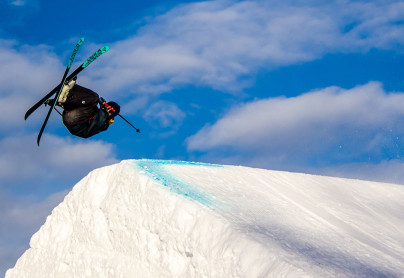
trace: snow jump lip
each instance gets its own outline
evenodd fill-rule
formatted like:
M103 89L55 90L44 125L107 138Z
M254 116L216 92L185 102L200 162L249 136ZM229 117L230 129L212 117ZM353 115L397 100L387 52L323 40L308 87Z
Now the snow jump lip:
M170 165L183 165L185 166L190 165L194 166L215 167L223 168L225 166L205 163L165 160L142 159L135 162L135 165L149 177L156 181L160 183L169 190L177 194L185 197L190 200L195 201L210 208L219 206L213 197L199 190L190 184L177 178L166 169L165 170L165 166Z

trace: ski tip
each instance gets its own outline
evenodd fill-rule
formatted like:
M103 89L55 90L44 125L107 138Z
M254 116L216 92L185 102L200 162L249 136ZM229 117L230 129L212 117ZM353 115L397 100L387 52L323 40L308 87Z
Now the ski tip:
M85 68L96 59L104 53L108 51L109 49L109 47L108 46L104 46L99 49L94 53L82 64L82 68L84 69Z
M82 37L78 40L77 45L80 46L84 41L84 37Z

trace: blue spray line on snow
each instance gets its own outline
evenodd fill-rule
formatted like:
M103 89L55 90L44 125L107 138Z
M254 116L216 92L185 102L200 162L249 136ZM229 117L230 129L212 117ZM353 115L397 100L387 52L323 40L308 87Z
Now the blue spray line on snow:
M224 167L220 165L209 164L205 163L188 162L180 161L174 161L154 160L145 159L136 161L137 166L144 171L146 175L159 182L166 187L171 191L175 193L186 197L187 198L200 203L209 207L214 207L215 199L205 193L200 191L196 188L190 184L183 181L177 178L166 169L165 170L165 166L170 165L189 165L211 167Z

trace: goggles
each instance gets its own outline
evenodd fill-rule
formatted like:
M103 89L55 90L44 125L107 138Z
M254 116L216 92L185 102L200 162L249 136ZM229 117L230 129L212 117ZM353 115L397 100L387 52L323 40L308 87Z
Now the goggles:
M103 105L104 105L107 109L109 113L110 111L114 113L116 112L114 108L113 108L104 101L102 104Z

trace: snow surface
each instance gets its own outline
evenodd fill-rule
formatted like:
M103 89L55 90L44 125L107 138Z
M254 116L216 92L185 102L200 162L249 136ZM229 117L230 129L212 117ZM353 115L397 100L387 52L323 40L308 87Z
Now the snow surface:
M28 249L17 262L15 267L6 273L6 278L21 277L228 277L404 277L404 186L389 184L257 169L237 166L227 166L171 161L141 160L128 160L115 165L95 170L77 184L60 205L55 208L42 227L32 238Z

